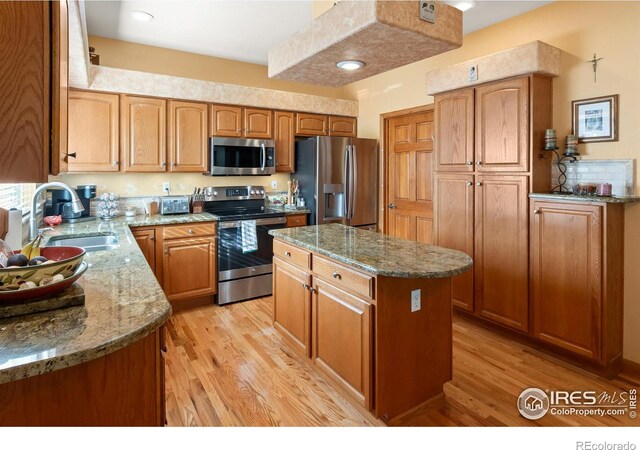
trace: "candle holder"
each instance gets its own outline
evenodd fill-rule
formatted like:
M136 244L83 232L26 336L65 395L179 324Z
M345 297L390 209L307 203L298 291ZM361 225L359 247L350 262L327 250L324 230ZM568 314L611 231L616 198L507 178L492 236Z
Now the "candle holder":
M557 165L559 173L556 185L552 188L551 192L559 194L571 194L571 192L565 187L567 179L566 175L567 167L565 162L574 163L578 161L580 155L578 152L566 151L566 149L562 157L558 151L559 147L554 148L556 149L549 149L545 148L545 152L553 152L556 160L555 163ZM544 153L541 158L545 158Z

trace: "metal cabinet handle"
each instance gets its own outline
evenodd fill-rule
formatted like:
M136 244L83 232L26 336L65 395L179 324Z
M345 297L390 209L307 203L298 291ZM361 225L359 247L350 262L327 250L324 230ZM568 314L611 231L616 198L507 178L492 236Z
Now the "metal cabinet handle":
M396 207L397 206L393 203L392 203L390 204L389 205L389 209L395 209Z
M332 275L334 279L336 279L341 280L342 278L341 274L337 272L334 272Z
M68 152L67 157L74 158L74 159L77 158L77 152L72 152L74 153L69 153Z
M289 251L285 251L284 255L287 257L291 257L291 253Z
M316 289L312 288L314 287L309 287L309 291L313 294L313 293L317 292Z
M465 163L470 166L473 165L473 161L470 160Z
M174 161L172 164L173 167L176 167L177 165L176 161L175 163Z
M118 167L119 163L119 161L114 161L113 164L114 167Z
M540 210L536 209L532 212L535 214L540 214Z
M474 184L470 181L469 181L465 184L468 186L472 186Z
M311 287L305 283L303 283L303 287L304 289L308 289Z
M480 160L479 160L475 163L479 166L482 165L482 161Z
M193 230L192 229L188 229L188 233L190 234L194 234Z
M482 182L477 182L476 185L478 186L482 186Z

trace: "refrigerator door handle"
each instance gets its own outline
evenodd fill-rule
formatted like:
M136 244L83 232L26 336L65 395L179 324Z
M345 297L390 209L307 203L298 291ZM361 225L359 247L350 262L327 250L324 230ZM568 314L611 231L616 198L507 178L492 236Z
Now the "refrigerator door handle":
M354 211L356 206L355 185L356 187L358 182L357 175L357 160L356 162L357 155L356 146L351 144L350 153L350 171L349 194L349 205L350 209L349 214L349 219L353 219Z
M350 173L350 152L351 146L347 145L345 153L344 166L344 192L343 196L344 200L344 215L345 219L349 219L350 203L350 184L351 180Z

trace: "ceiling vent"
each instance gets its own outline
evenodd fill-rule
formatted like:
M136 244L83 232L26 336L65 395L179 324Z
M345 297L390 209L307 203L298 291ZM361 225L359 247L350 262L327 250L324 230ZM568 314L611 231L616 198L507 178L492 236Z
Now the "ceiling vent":
M463 36L462 25L462 11L441 2L411 1L351 1L343 0L314 20L306 27L268 52L268 77L312 84L338 87L408 64L458 48L462 45ZM361 67L346 71L342 66L355 62ZM353 68L353 63L346 66Z

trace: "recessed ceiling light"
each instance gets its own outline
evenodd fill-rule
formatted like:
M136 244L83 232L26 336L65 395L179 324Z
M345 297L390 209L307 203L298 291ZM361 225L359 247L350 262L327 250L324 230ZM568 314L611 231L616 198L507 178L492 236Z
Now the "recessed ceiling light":
M149 13L142 11L130 11L130 15L135 19L139 21L146 22L152 21L155 17Z
M336 64L337 67L341 69L349 71L353 71L361 68L366 65L365 64L365 63L360 61L354 60L344 60L346 61L341 61Z
M458 2L454 2L450 3L451 5L464 12L470 9L475 6L475 1L456 1Z

